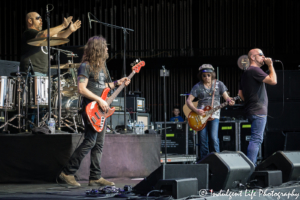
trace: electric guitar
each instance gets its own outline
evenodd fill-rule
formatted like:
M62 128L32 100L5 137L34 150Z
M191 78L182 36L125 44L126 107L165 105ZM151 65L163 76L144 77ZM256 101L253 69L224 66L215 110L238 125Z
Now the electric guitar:
M87 115L90 122L95 131L100 132L103 130L106 119L112 115L115 111L115 107L109 108L107 112L103 111L96 101L93 101L87 105L86 110ZM107 97L108 93L110 90L109 88L105 88L101 96L102 99L106 101L109 106L117 96L122 90L125 86L125 85L124 81L113 94L108 98ZM139 73L141 67L145 66L145 62L143 61L138 60L130 65L133 65L131 74L127 78L130 79L134 76L135 73Z
M228 100L220 105L214 108L213 108L210 106L205 106L205 108L203 110L205 111L205 115L201 116L202 115L199 115L193 111L191 111L188 117L188 121L190 128L191 128L196 131L200 131L204 129L207 123L207 121L211 121L215 119L213 117L212 119L212 114L216 111L230 104L229 103ZM240 97L238 95L231 100L237 101L236 100L240 99Z

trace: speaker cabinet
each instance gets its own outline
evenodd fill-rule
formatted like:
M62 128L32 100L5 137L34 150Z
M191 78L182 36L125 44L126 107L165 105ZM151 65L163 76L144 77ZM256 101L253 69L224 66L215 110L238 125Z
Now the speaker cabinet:
M197 195L198 193L198 182L197 178L187 178L185 179L173 179L159 180L155 187L156 190L163 190L162 196L163 195L171 196L175 199L178 199L186 197L193 195Z
M163 165L159 167L143 180L134 187L135 191L136 191L141 194L146 194L154 189L159 180L174 179L196 178L197 178L198 182L198 190L203 189L208 189L208 170L209 168L207 164L195 164L197 165L189 164L166 164L168 165Z
M240 150L246 155L247 155L247 151L248 147L251 137L251 123L247 122L243 122L239 124L240 126Z
M209 164L209 188L217 191L221 190L232 189L238 187L239 183L241 183L245 185L253 172L255 168L254 164L241 152L237 151L237 152L222 151L224 152L218 153L213 152L198 162L200 164Z
M149 129L150 125L149 127L150 123L150 114L148 113L142 113L137 112L133 113L130 113L131 117L131 120L134 121L138 122L141 121L143 122L145 127L144 128L145 131Z
M229 151L235 151L239 149L236 149L236 138L237 140L236 133L236 129L235 122L224 122L220 121L219 124L219 130L218 134L219 138L220 151L228 150ZM211 149L210 152L212 152L211 144L210 147ZM208 143L210 144L212 143Z
M115 129L117 125L118 126L126 124L124 122L124 112L115 112L113 115L106 120L108 125L110 125L111 121L112 123L112 128ZM130 114L129 112L126 112L126 120L129 121L127 120L131 119Z
M259 164L256 168L256 171L263 170L281 170L282 172L282 178L283 182L287 182L293 180L299 180L300 176L300 151L278 151Z
M269 187L278 186L282 184L282 172L279 170L265 170L263 171L256 171L252 174L251 179L252 180L256 180L255 185L264 188Z

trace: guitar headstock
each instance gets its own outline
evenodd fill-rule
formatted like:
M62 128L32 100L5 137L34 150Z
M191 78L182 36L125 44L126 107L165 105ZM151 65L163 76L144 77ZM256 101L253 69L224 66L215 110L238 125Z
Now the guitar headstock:
M238 100L242 100L241 99L239 95L233 98L234 101Z
M139 72L141 68L141 67L145 66L145 62L140 60L141 59L136 59L132 64L131 62L132 70L136 72L136 73L140 73Z

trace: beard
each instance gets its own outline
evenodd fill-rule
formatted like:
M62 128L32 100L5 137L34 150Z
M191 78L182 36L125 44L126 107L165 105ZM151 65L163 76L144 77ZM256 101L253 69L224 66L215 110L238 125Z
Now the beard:
M42 30L42 26L40 25L34 25L36 29L38 29L40 32Z

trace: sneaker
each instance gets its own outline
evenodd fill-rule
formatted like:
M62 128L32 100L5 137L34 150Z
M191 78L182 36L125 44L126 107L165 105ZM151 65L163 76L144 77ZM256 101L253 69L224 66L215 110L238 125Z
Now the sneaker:
M108 181L101 177L100 179L96 180L89 180L89 184L87 185L92 186L113 186L116 184L113 182Z
M80 183L79 183L76 181L74 176L72 175L66 175L65 173L61 172L61 174L59 176L60 179L64 181L69 185L74 186L81 186Z

